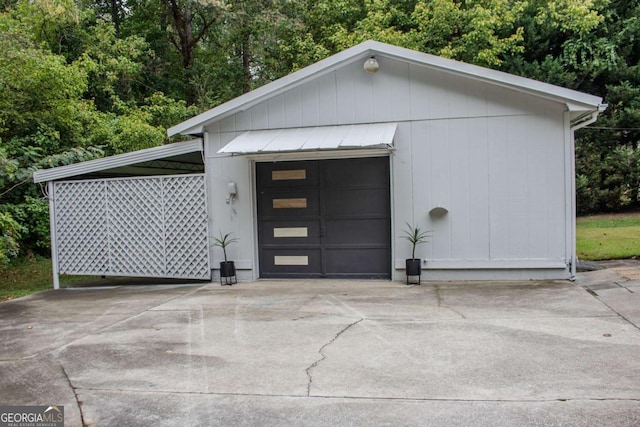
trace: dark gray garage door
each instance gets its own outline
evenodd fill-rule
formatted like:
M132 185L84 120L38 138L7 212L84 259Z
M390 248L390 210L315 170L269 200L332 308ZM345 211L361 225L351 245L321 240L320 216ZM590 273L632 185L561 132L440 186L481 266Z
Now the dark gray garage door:
M257 163L256 169L258 200L260 277L343 277L390 278L391 264L390 253L389 157L266 163Z

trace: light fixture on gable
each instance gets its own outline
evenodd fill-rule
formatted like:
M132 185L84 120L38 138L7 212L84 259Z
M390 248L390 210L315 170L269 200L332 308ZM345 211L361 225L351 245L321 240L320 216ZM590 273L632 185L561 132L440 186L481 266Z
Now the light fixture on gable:
M366 72L371 74L376 73L379 69L380 68L379 64L374 56L370 56L364 63L363 67Z

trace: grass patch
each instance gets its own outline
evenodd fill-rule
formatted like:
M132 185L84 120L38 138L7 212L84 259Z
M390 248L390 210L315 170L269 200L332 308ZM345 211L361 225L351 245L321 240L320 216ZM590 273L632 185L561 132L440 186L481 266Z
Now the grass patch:
M635 213L596 215L577 218L577 233L576 238L578 259L587 260L624 259L640 256L640 212Z
M23 259L17 260L11 265L5 269L0 270L0 301L4 301L32 294L36 292L53 288L53 277L51 260L39 257L35 259ZM86 281L89 276L71 276L61 275L60 280L61 286Z

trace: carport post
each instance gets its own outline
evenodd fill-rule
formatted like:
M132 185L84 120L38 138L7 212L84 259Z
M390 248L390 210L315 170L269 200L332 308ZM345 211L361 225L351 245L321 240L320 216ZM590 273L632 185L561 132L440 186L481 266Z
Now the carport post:
M59 289L60 285L59 282L57 248L57 241L55 229L56 229L55 214L55 186L53 181L47 182L48 191L50 226L51 253L53 280L53 285L54 289Z

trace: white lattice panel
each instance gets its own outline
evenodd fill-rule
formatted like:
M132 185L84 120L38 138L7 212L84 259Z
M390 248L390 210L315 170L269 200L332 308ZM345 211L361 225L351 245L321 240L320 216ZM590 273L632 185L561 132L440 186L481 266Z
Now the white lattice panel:
M110 238L109 257L111 269L125 275L164 276L164 243L162 193L162 183L161 178L156 179L138 179L110 181L108 187L108 203Z
M206 216L202 217L201 212L207 212L204 180L199 181L178 177L164 184L164 209L166 248L165 256L167 273L171 275L189 276L196 275L204 269L210 269L208 256L204 257L200 254L204 250L208 255L208 221ZM194 198L193 194L202 195Z
M206 191L204 175L182 175L178 176L100 180L55 183L55 216L59 270L62 274L97 274L102 275L210 279L210 265L208 243Z
M77 272L94 275L105 275L109 269L108 260L106 255L108 248L107 211L106 202L105 181L78 181L56 185L55 195L56 215L55 227L57 239L57 245L59 272L63 274L71 274Z

